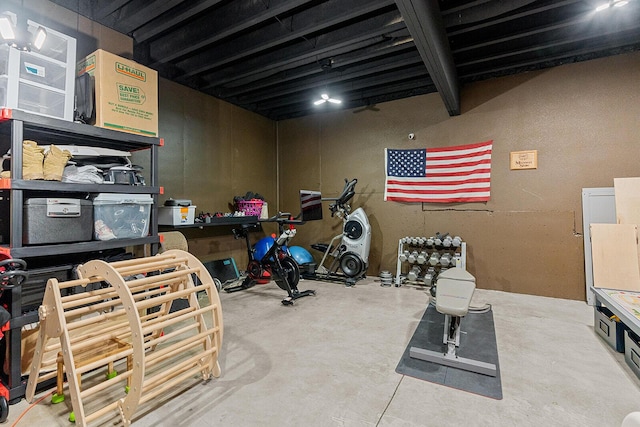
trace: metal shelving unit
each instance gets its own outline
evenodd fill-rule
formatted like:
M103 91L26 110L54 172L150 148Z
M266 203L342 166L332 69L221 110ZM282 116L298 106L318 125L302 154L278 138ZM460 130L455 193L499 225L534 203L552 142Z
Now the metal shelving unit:
M12 179L0 179L0 193L5 202L8 197L8 244L0 245L0 249L14 258L24 259L27 263L33 262L39 266L38 271L46 276L47 266L53 270L64 264L68 264L73 256L86 256L93 253L98 259L103 251L141 245L150 245L152 252L156 254L159 242L157 219L158 196L161 192L158 182L158 149L164 143L161 138L142 136L86 125L5 108L0 110L0 153L11 151L10 164ZM58 244L23 245L23 204L28 194L41 194L46 192L63 193L127 193L150 194L153 200L148 237ZM148 150L150 157L149 185L137 186L106 184L80 184L49 181L22 180L22 144L25 139L34 140L41 144L93 146L129 151ZM9 345L9 372L2 384L8 391L8 401L12 403L22 398L25 392L25 385L20 368L21 354L21 327L38 321L37 312L32 309L25 311L22 305L21 286L9 289L2 297L8 304L11 315L10 328L5 338L5 345Z

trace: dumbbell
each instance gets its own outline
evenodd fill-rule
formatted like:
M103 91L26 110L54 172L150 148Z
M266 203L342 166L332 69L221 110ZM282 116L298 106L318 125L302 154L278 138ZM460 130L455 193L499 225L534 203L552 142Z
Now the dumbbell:
M427 252L425 251L421 251L417 258L417 263L420 264L424 264L427 262L428 256Z
M423 280L424 284L428 286L432 286L433 282L433 273L432 273L428 271L423 278Z
M421 271L421 270L418 266L414 266L409 272L407 275L407 279L411 281L416 281Z
M429 260L429 264L433 266L436 266L438 263L440 259L440 254L437 252L433 252L430 257Z
M457 266L460 261L461 263L461 254L458 252L456 252L453 257L451 261L452 266Z
M446 253L441 256L439 261L442 267L449 267L449 266L451 263L451 255L450 253Z
M408 262L412 264L416 263L418 255L417 251L413 251L408 257Z
M410 254L408 250L405 250L404 252L399 255L399 260L402 262L406 262L408 260L409 254Z

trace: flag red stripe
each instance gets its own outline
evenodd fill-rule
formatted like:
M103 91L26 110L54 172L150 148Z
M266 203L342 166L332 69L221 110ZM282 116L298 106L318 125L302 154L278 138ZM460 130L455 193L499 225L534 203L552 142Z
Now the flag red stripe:
M470 149L477 148L485 146L488 146L492 145L492 140L485 142L455 146L447 147L431 148L427 148L427 155L431 152L440 152L457 151Z
M431 164L427 160L427 174L429 171L429 169L436 168L434 169L441 168L458 168L474 166L489 164L491 164L491 159L484 159L484 160L468 162L451 164L443 164L435 165Z
M462 177L463 176L468 176L478 174L486 173L490 173L490 168L486 169L478 169L469 171L449 172L429 172L425 175L431 178L436 177L458 176Z
M437 194L460 193L465 193L484 192L488 191L489 187L484 187L480 188L470 188L454 189L432 190L419 190L415 189L411 190L410 194ZM390 194L396 193L403 194L408 192L406 191L393 189L389 189L388 192Z
M433 161L450 160L469 158L478 157L484 156L488 154L490 155L493 150L489 149L484 151L465 154L451 155L440 155L436 156L427 152L426 158L427 162Z
M473 170L475 171L461 172L447 172L433 173L429 173L425 176L431 179L441 177L461 177L475 175L481 173L488 173L491 171L489 170L483 170L479 171Z
M388 185L416 186L425 186L427 185L432 186L443 185L441 186L456 185L475 183L490 183L490 178L478 178L476 179L470 179L451 181L417 181L411 182L394 180L390 179L386 181Z
M400 197L388 196L386 200L388 201L409 202L415 203L416 202L441 203L454 203L477 202L490 201L490 196L482 197L472 197L450 198L438 198L418 200L407 198Z

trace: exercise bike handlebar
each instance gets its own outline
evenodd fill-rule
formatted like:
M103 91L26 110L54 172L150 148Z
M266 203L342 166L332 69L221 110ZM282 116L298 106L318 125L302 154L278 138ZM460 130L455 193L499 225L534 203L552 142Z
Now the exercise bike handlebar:
M335 201L329 206L332 216L341 208L346 208L347 212L350 210L348 203L353 197L355 194L355 186L357 183L357 179L355 178L350 181L345 178L345 185L343 189L341 194L336 198L323 198L322 201Z
M295 224L300 225L305 223L305 221L298 219L294 218L291 213L283 212L277 212L279 213L267 219L261 220L261 222L276 222L280 224Z

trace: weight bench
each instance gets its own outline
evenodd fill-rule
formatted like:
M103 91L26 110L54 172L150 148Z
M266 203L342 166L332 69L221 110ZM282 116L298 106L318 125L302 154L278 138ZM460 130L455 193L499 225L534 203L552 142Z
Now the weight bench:
M438 276L436 284L436 310L445 315L443 342L447 347L445 353L428 350L416 347L410 347L410 357L439 364L495 377L497 372L495 364L459 357L456 352L460 344L460 326L461 320L467 313L475 288L475 277L462 268L452 268L445 271Z

